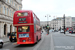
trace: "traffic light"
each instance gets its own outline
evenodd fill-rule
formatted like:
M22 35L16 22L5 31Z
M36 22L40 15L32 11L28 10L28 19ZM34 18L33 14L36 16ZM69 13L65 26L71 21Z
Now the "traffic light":
M49 26L46 27L49 28Z

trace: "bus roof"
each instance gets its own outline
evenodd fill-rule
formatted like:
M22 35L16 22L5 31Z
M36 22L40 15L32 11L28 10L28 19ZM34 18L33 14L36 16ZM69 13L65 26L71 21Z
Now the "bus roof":
M19 10L14 13L22 12L26 12L24 11L30 12L34 12L31 10Z

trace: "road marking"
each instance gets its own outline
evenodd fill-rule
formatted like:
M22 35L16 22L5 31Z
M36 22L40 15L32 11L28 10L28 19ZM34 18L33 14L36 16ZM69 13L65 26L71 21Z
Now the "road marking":
M16 43L12 43L15 45L17 45L17 42L14 42Z
M54 50L54 46L53 42L52 33L50 34L51 36L51 40L50 47L51 45L51 50Z
M37 50L43 41L44 39L43 37L39 43L38 42L35 48L32 50Z
M66 33L66 36L75 37L74 35L67 35Z
M10 44L9 43L11 42L7 42L2 45Z

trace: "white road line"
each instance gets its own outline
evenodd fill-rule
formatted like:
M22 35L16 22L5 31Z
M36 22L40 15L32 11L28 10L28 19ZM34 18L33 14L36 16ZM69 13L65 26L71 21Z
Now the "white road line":
M32 50L37 50L43 41L44 39L43 37L40 42L41 43L37 43L37 46Z
M51 41L50 46L51 50L54 50L54 46L53 42L52 33L50 34L51 36Z

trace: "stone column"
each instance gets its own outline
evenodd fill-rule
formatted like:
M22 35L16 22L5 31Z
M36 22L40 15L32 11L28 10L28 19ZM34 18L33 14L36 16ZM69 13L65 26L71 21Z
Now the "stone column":
M4 23L2 22L0 22L0 37L4 37Z
M16 26L15 28L12 24L12 32L16 32Z
M10 33L10 24L7 24L7 33Z

